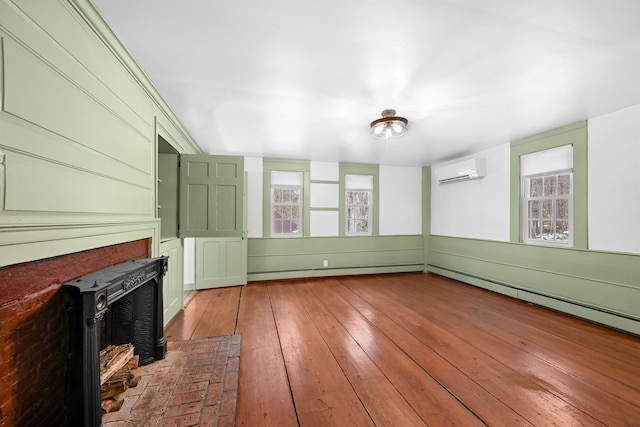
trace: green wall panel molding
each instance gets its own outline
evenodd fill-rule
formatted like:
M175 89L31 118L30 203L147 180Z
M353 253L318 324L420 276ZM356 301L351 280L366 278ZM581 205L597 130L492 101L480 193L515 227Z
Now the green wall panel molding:
M4 110L56 135L61 135L84 147L120 161L145 173L152 173L152 125L150 115L148 122L137 128L113 110L118 107L128 110L121 102L105 97L97 98L96 90L97 84L88 87L80 85L15 43L5 41L4 75L5 81Z
M409 265L407 266L369 267L354 268L326 269L322 269L293 271L262 273L253 273L248 275L248 281L254 281L277 280L302 278L317 277L326 277L352 275L381 274L415 272L422 272L424 268L420 265Z
M89 214L109 214L153 216L154 187L151 180L144 186L123 182L114 177L106 177L98 175L87 169L69 166L62 166L36 157L7 152L6 165L5 211L71 212Z
M183 271L183 245L181 239L174 239L165 241L160 244L159 255L169 257L167 271L163 283L163 326L166 326L183 308L184 304L183 295L184 297L183 287L184 276Z
M423 236L424 258L424 271L427 271L429 244L429 238L431 234L431 215L430 217L431 209L431 167L422 167L422 228Z
M175 126L172 120L167 117L168 116L161 111L156 111L157 116L155 117L156 129L155 133L157 136L156 141L162 138L168 147L164 149L159 144L158 148L158 152L162 152L171 153L176 152L182 154L203 154L202 150L197 146L194 146L190 141L190 137L185 134L183 130Z
M41 97L43 105L38 107L40 111L50 108L50 104L61 106L51 113L52 118L60 118L65 111L68 117L76 118L73 109L79 109L82 115L91 113L93 109L104 109L131 128L148 138L152 125L152 101L129 74L115 68L109 61L112 57L106 49L95 40L91 40L94 50L92 54L93 63L79 63L79 58L70 54L68 50L73 50L72 46L61 47L60 41L30 25L25 25L18 27L12 27L18 34L8 34L3 38L4 42L6 76L14 80L25 81L26 88L16 88L12 82L7 81L5 97L11 96L11 91L18 91L17 99L8 99L5 110L18 110L21 102L29 106L33 97ZM69 16L73 23L64 24L65 18L59 23L76 32L74 44L81 43L83 29L78 27L77 22ZM88 128L81 119L76 121L80 129ZM44 6L60 6L60 2L47 2ZM68 92L65 97L58 96L61 89ZM103 68L111 68L112 74L106 74ZM114 79L113 75L122 75L122 79ZM109 127L109 123L102 123L102 127ZM99 65L96 59L105 59ZM82 46L86 51L87 39ZM104 54L105 58L100 58L99 52ZM101 68L92 69L91 64ZM43 91L42 86L51 89Z
M150 81L102 18L90 0L39 2L24 0L0 0L0 127L2 131L0 150L4 155L0 209L0 265L9 265L144 238L151 238L151 255L158 255L160 236L159 221L154 218L156 211L157 134L161 134L179 152L198 153L202 152Z
M261 280L265 278L311 277L321 275L360 274L380 272L419 271L424 270L423 253L423 236L408 236L316 237L307 237L291 239L268 238L248 239L248 270L249 280ZM328 261L328 266L324 267L324 260Z
M123 70L129 75L121 77L119 81L126 79L134 81L144 92L148 98L152 101L154 114L160 117L166 129L171 127L178 132L171 131L182 146L175 148L181 153L198 154L203 153L201 149L160 93L153 83L139 65L128 50L116 35L90 0L68 0L69 8L75 10L78 14L78 19L82 21L93 38L102 41L104 47L115 60L108 63L101 62L104 75L115 75L120 76ZM81 62L91 61L91 52L85 49L80 51L89 58L82 57ZM108 87L118 87L118 81L107 80L108 76L104 78ZM114 71L110 67L115 67Z
M38 222L33 221L28 224L19 223L12 227L6 227L0 223L0 267L92 249L147 238L151 238L151 245L150 252L151 256L157 256L159 252L159 241L160 227L159 220L153 219L146 219L135 221L125 218L93 218L93 222L81 222L85 219L72 218L65 225L60 225L58 217L54 216L51 221L47 222L40 217L36 218ZM28 218L18 218L24 222Z
M636 333L640 330L640 285L637 280L640 275L640 255L545 247L515 243L435 236L429 238L428 270L440 274L515 297L585 317L591 320ZM636 325L635 330L629 329L629 325Z
M510 242L522 242L522 218L520 168L520 156L569 144L573 145L573 242L574 248L588 249L587 198L587 124L584 120L573 124L515 141L511 143L510 223Z

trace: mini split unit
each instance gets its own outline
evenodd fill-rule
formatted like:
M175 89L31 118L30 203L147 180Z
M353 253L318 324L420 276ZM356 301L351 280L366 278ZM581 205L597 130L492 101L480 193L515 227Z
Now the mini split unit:
M465 160L459 161L449 164L437 167L434 172L436 180L441 184L457 182L481 178L486 176L486 159L482 158L473 158Z

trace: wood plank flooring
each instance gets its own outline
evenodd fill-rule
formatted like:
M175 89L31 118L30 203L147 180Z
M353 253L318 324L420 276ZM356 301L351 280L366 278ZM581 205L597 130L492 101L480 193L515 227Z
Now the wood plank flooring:
M175 340L242 333L237 419L237 426L557 426L640 426L640 338L431 274L398 274L255 282L244 286L200 291L188 307L165 330L166 339Z

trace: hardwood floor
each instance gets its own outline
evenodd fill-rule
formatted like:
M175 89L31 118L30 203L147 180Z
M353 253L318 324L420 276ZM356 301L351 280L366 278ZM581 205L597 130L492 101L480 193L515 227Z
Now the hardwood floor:
M640 426L640 338L431 274L414 273L262 282L251 283L246 286L200 291L184 312L166 328L166 338L176 340L237 333L242 335L237 421L237 426L485 426Z

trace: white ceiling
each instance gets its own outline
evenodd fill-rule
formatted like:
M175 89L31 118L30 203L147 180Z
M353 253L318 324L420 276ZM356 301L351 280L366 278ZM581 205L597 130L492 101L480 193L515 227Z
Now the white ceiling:
M321 1L275 0L94 0L103 15L141 65L202 149L208 153L399 165L428 165L500 145L509 141L640 103L640 0L325 0ZM370 135L369 123L390 107L409 120L409 134L394 141L374 140Z

